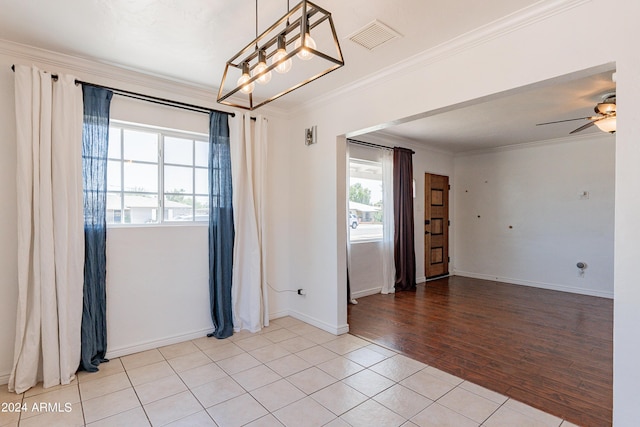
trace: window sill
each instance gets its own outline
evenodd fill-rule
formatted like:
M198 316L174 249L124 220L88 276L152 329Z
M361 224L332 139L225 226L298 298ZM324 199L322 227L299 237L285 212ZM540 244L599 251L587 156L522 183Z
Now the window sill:
M373 238L371 239L362 239L350 241L350 244L354 245L366 243L382 243L384 239L380 238Z
M135 224L107 224L107 229L116 229L139 228L149 228L182 227L187 227L191 226L200 227L208 227L208 222L166 222L164 223Z

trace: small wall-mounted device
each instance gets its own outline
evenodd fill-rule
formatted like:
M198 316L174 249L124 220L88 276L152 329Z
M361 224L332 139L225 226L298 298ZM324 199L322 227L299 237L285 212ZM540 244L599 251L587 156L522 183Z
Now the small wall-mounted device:
M585 269L587 268L587 264L584 262L579 262L575 265L579 269L578 273L578 277L582 278L584 277Z
M315 125L310 128L306 128L305 131L305 145L310 146L308 145L316 144L317 142L317 125L316 127Z

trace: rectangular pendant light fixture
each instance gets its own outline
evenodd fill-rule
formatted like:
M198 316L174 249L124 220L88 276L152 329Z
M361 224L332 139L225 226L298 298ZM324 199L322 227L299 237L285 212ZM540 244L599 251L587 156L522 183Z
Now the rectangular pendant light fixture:
M309 1L303 0L286 14L230 59L226 64L217 99L217 103L248 110L254 110L344 65L344 61L332 18L331 13Z

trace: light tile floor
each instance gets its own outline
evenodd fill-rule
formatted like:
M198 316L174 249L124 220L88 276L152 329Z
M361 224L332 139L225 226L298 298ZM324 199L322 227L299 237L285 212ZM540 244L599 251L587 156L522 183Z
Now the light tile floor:
M79 373L77 383L45 389L38 385L22 395L9 394L4 387L0 392L0 426L101 426L183 426L187 427L276 426L298 427L313 426L401 426L408 427L447 426L458 427L495 426L569 427L573 424L351 335L335 336L290 317L273 320L269 327L254 335L244 331L228 339L202 338L126 356L101 365L98 373ZM16 412L16 408L25 408L25 412Z

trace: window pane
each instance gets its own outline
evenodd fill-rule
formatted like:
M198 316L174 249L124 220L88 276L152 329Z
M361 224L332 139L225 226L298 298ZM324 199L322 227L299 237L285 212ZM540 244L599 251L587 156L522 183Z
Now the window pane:
M107 220L109 224L159 224L163 222L177 222L182 221L207 223L209 214L208 181L208 163L209 143L205 141L197 141L189 134L174 133L174 136L165 136L162 130L143 126L135 127L115 122L110 128L107 170Z
M156 133L145 132L129 130L124 130L124 159L153 162L158 162L158 138Z
M194 141L180 138L166 137L164 139L164 159L165 163L188 165L193 165L193 142Z
M113 160L109 160L107 164L107 191L121 191L121 168L122 162Z
M193 196L173 195L166 195L165 198L164 221L193 221Z
M198 166L208 167L209 143L207 142L195 141L195 165Z
M195 221L209 221L209 200L208 196L196 196L195 199L195 206L196 214Z
M118 224L122 222L121 197L121 193L107 193L106 219L107 224Z
M189 167L171 166L165 166L164 171L164 185L165 193L193 193L193 168Z
M121 128L111 127L109 129L108 154L108 158L112 158L119 159L121 158Z
M208 194L208 170L206 169L197 168L195 171L195 194Z
M124 198L125 205L124 218L124 223L133 224L144 224L157 223L159 219L158 217L159 203L157 195L137 194L125 193Z
M149 192L158 193L158 165L143 164L126 162L124 164L124 190L140 192Z
M350 159L350 168L349 207L348 222L351 241L378 240L383 239L383 227L382 220L383 204L382 179L382 164L377 162L355 159Z

